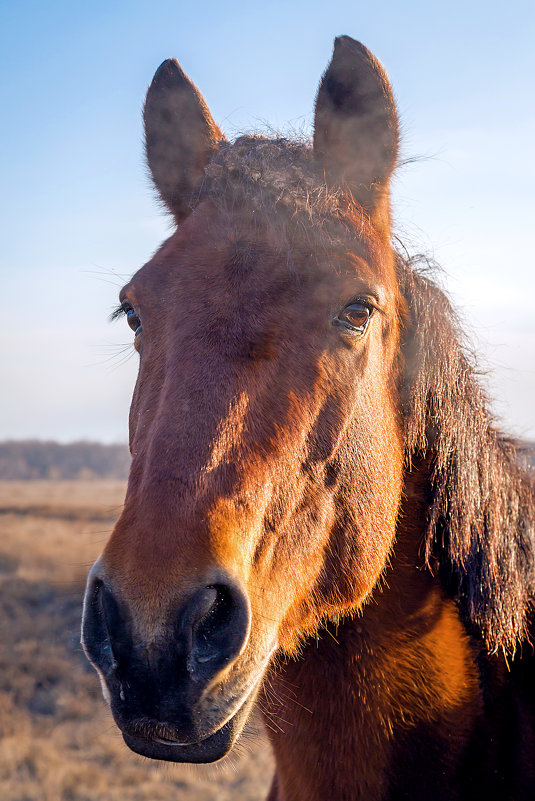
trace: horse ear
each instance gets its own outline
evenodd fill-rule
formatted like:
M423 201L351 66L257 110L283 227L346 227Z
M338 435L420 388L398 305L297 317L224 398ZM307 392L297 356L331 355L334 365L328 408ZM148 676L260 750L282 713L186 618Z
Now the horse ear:
M314 138L314 155L324 168L327 180L335 184L347 184L355 199L365 208L376 224L389 226L388 182L397 161L399 134L396 107L387 75L379 62L363 45L347 36L335 38L333 57L321 81L316 100Z
M144 110L145 137L147 161L156 187L162 199L178 222L190 213L192 208L192 197L200 185L205 167L219 140L223 138L198 90L184 73L176 60L168 59L159 67L148 90Z

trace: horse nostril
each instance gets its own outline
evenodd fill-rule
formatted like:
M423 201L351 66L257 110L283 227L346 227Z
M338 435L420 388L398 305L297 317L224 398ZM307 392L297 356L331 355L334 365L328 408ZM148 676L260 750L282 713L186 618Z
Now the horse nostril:
M189 673L194 675L208 671L212 673L238 656L247 641L250 623L250 615L249 604L246 597L238 588L228 584L218 583L204 588L194 595L183 610L179 620L179 636L186 639L187 647L187 668Z
M114 667L114 658L111 648L111 644L101 602L101 592L103 585L102 579L92 577L90 573L85 593L82 623L82 644L88 658L99 670L105 674L109 673Z
M90 575L85 595L82 625L82 644L89 659L100 671L106 675L116 670L120 661L124 658L128 645L129 640L126 629L125 619L114 596L101 579Z
M213 586L209 586L202 590L195 596L195 604L192 617L192 626L196 628L202 625L203 621L209 617L218 603L218 590Z
M213 649L218 639L223 634L227 635L233 620L233 601L228 589L220 585L212 588L213 599L210 607L198 622L194 630L194 638L197 648L197 661L202 662L208 661L214 657Z

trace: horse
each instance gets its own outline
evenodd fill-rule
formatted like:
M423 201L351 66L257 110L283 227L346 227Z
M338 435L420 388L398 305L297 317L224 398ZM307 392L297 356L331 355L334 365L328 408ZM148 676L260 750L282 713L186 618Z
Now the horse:
M144 104L146 155L156 190L177 225L172 234L120 292L117 315L127 318L140 362L129 418L132 460L124 507L103 552L88 574L81 639L126 744L139 755L174 762L206 763L222 759L238 740L255 704L260 708L277 763L268 801L370 801L483 799L516 801L535 798L535 661L532 648L535 575L535 489L519 444L498 431L455 312L426 266L393 248L389 185L399 158L399 120L390 84L382 65L361 43L341 35L317 92L312 142L248 134L230 142L223 137L200 94L175 60L165 61L156 72Z

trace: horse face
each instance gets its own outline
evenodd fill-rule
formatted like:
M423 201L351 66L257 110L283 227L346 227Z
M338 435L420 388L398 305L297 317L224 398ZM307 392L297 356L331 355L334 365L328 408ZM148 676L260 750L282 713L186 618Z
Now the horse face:
M105 694L129 747L147 756L176 761L213 761L227 753L244 725L267 667L276 649L295 654L301 638L316 630L322 619L357 610L373 590L386 564L393 541L401 490L403 457L396 385L400 303L388 235L387 183L395 154L387 151L382 127L366 150L376 161L358 167L355 185L347 149L357 130L358 147L365 150L370 115L380 122L392 102L384 74L361 45L340 39L317 98L315 148L325 171L352 189L350 237L320 236L317 248L314 230L300 227L286 208L281 211L282 228L258 205L206 196L186 215L184 198L198 184L217 133L200 96L175 65L161 67L149 92L145 111L149 163L160 192L181 223L176 232L121 292L121 303L135 330L141 365L130 414L132 463L124 509L103 554L91 570L85 601L83 636L85 650L100 674ZM366 124L358 126L354 113L337 118L339 95L349 98ZM375 109L361 108L342 83L349 74L355 94L375 98ZM189 136L174 133L173 117L189 120Z

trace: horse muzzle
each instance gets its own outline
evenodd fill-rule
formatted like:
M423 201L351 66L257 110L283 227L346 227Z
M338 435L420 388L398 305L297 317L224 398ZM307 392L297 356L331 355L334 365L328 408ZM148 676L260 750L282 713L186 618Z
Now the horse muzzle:
M220 572L216 581L190 588L182 599L164 614L156 636L150 638L139 634L140 627L131 607L114 587L98 559L89 574L85 596L82 627L82 645L87 656L100 676L104 695L127 744L134 751L148 757L179 762L211 762L225 756L241 732L253 705L267 661L256 669L241 669L239 657L247 647L251 625L251 612L249 598L236 579Z
M226 723L209 736L196 742L180 742L173 739L173 729L166 724L163 729L161 724L148 721L143 722L141 730L134 729L134 733L123 729L122 733L125 743L135 752L143 756L166 761L192 763L209 763L219 760L229 752L240 735L253 707L260 684L259 680L237 711ZM160 736L163 732L167 736Z

